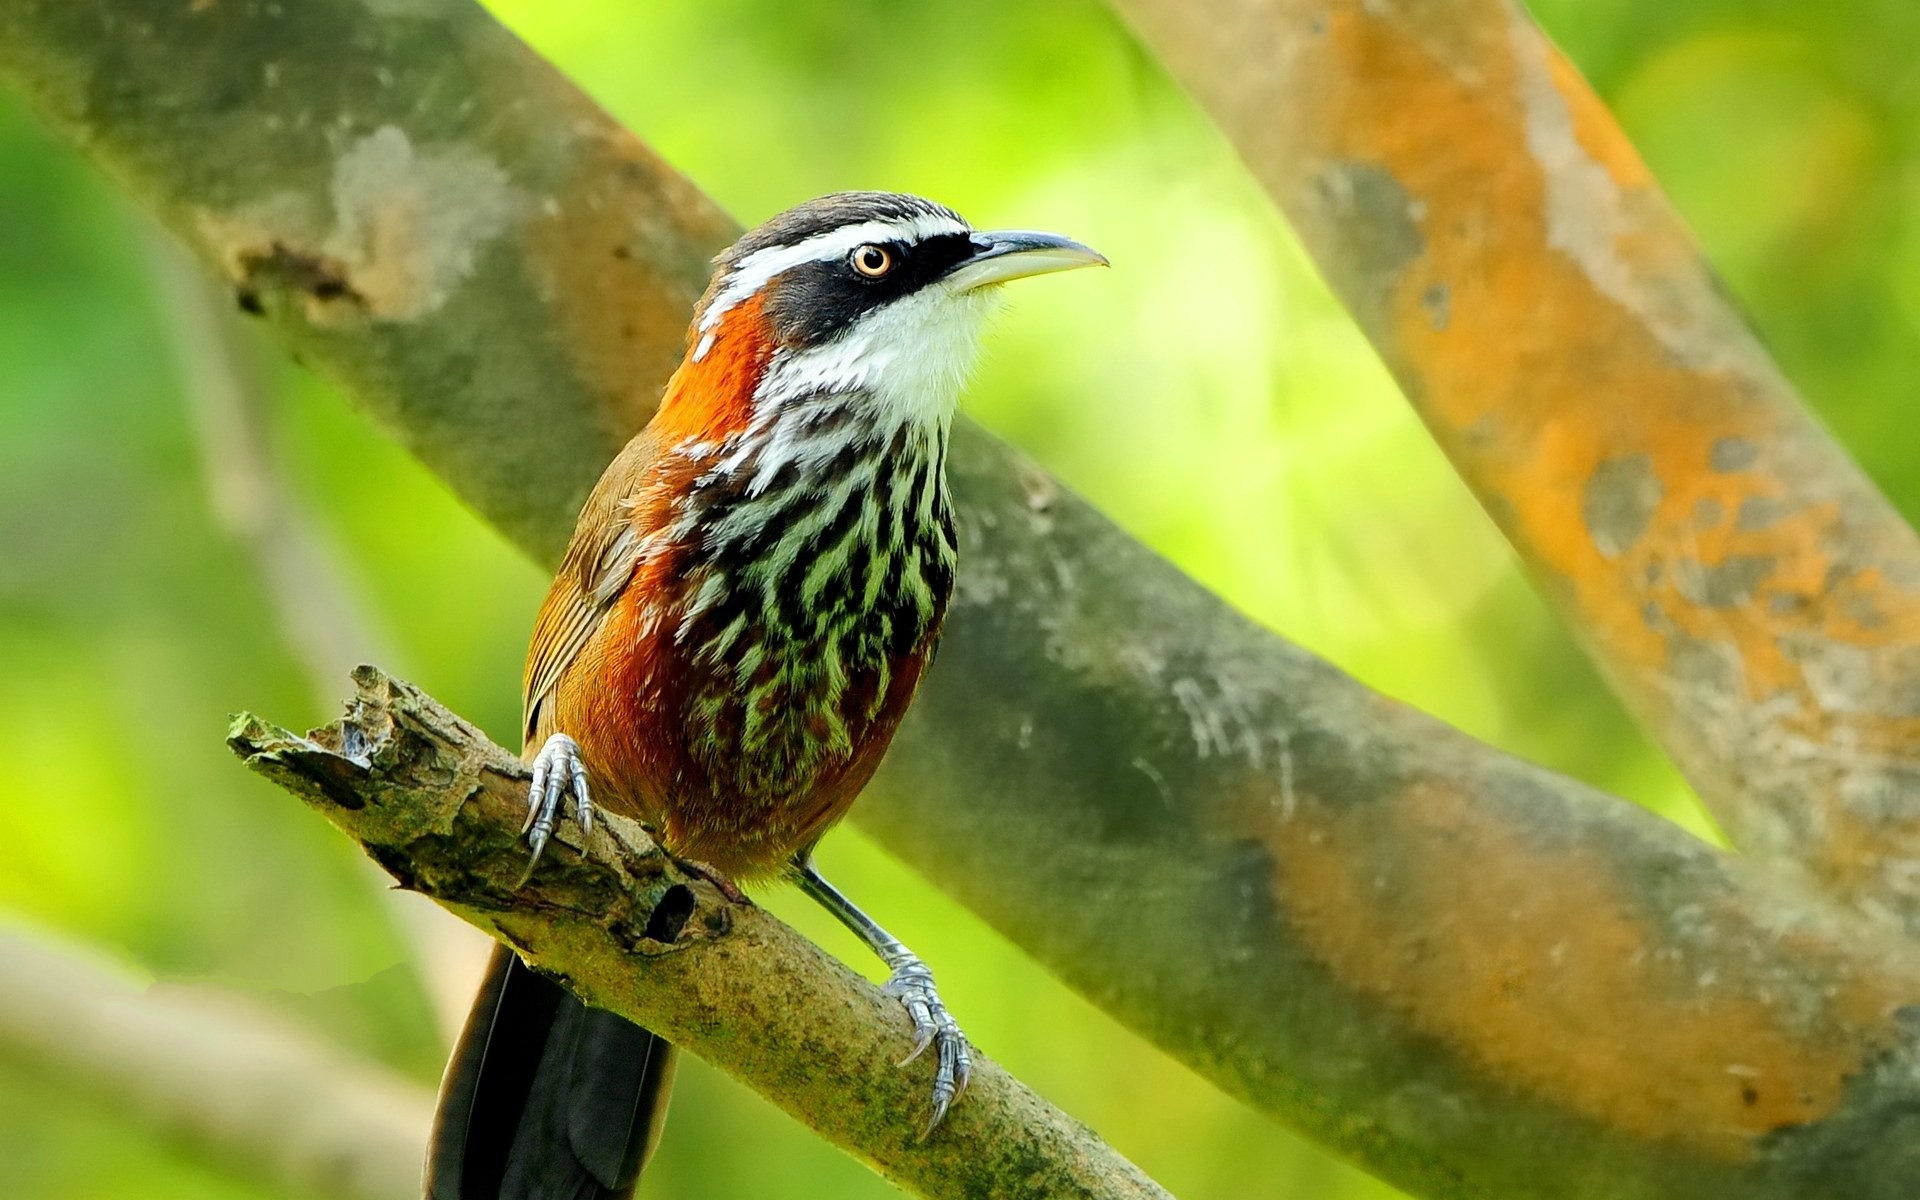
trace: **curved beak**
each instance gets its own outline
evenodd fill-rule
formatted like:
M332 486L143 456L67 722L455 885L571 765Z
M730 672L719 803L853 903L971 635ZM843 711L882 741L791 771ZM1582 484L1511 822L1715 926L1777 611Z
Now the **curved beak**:
M1084 244L1059 235L1033 231L1008 230L975 233L971 236L976 251L952 268L943 281L950 290L957 293L970 292L1025 277L1091 266L1108 266L1108 260Z

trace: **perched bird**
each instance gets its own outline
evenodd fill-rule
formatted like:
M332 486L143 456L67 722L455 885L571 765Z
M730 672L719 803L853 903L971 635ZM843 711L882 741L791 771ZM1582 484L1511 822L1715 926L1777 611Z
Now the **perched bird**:
M655 418L612 461L588 499L533 632L524 680L525 746L534 767L527 826L536 860L564 810L588 827L596 805L643 821L667 852L744 883L785 875L863 938L891 970L887 988L909 1010L920 1051L933 1048L932 1129L967 1081L968 1047L923 962L826 882L811 865L812 849L872 776L932 657L953 583L957 542L944 472L951 418L998 283L1106 261L1084 245L1049 233L976 231L950 209L907 194L858 192L814 199L768 220L720 255ZM427 1172L430 1200L549 1200L630 1196L658 1133L672 1074L672 1048L653 1033L582 1002L499 948L447 1072Z

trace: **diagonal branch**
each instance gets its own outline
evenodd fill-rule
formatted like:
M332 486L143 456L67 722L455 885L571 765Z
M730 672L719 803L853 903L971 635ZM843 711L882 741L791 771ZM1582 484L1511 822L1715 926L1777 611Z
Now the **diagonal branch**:
M237 718L228 742L251 768L301 797L351 837L400 882L502 940L593 1003L642 1022L754 1087L808 1126L918 1196L1149 1199L1167 1194L1076 1122L1035 1096L990 1060L979 1060L968 1092L933 1137L921 1143L915 1133L925 1124L931 1063L898 1064L913 1038L902 1007L762 910L733 902L665 858L633 823L609 815L581 845L572 825L523 886L526 847L518 832L529 773L520 760L412 687L364 666L354 673L359 693L342 720L302 738L252 717Z
M1920 539L1809 413L1728 297L1691 236L1604 105L1515 0L1201 0L1112 0L1215 117L1294 225L1437 439L1623 698L1671 753L1737 846L1861 910L1920 934L1920 704Z

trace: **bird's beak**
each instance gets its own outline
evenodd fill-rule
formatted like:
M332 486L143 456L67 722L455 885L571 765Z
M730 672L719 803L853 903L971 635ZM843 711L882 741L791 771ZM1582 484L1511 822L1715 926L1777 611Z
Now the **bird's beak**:
M1010 230L974 233L972 237L975 252L955 266L943 281L951 292L966 293L1025 277L1097 265L1108 266L1108 260L1094 250L1072 239L1044 232Z

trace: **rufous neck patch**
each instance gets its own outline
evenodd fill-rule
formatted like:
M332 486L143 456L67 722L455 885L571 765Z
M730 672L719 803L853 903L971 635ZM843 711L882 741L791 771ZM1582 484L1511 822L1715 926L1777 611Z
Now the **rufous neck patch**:
M752 400L774 350L772 334L764 313L764 295L755 295L733 306L717 326L699 337L671 378L653 424L664 447L693 442L717 442L746 428L752 417Z

